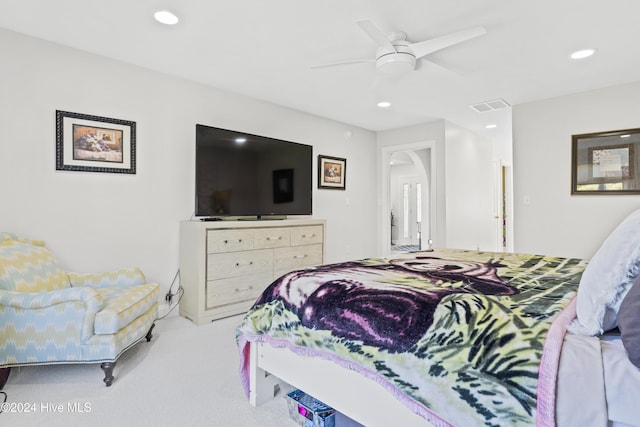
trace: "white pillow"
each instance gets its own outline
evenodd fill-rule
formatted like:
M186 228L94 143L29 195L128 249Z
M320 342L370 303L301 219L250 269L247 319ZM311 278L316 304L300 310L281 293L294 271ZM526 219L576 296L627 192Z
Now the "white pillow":
M582 275L577 294L577 318L569 327L570 332L581 335L598 335L617 326L617 312L624 297L629 290L633 281L640 274L640 210L636 210L621 222L607 238L589 262Z

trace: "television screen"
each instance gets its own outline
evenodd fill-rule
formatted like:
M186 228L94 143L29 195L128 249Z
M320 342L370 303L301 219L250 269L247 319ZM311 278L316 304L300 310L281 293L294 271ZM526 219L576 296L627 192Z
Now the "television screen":
M313 146L196 124L196 201L195 215L201 217L247 216L292 215L312 215L312 147Z

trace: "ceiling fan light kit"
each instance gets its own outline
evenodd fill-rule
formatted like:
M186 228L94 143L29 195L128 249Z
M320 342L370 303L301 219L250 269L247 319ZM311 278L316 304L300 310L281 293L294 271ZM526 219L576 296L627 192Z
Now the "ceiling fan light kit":
M397 52L393 53L386 53L383 55L377 57L376 62L377 70L384 74L393 75L397 75L406 73L415 69L416 59L412 53L408 52Z

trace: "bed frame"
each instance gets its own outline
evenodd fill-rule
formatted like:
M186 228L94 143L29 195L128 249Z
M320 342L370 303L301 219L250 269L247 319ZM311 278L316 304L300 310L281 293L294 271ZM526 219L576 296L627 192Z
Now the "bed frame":
M400 425L404 427L427 427L433 425L404 405L378 383L356 372L344 368L328 360L298 355L285 348L275 348L268 344L254 342L250 344L250 403L255 407L273 398L279 379L299 389L332 407L341 413L366 426L379 426Z

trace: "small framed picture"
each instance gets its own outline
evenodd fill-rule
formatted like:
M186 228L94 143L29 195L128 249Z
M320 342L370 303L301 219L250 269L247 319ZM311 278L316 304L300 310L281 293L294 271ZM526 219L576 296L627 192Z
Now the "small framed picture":
M327 189L332 189L345 190L346 186L346 159L321 155L318 155L318 188Z
M136 174L136 123L131 121L88 115L57 110L56 115L56 170L95 172L131 174Z

